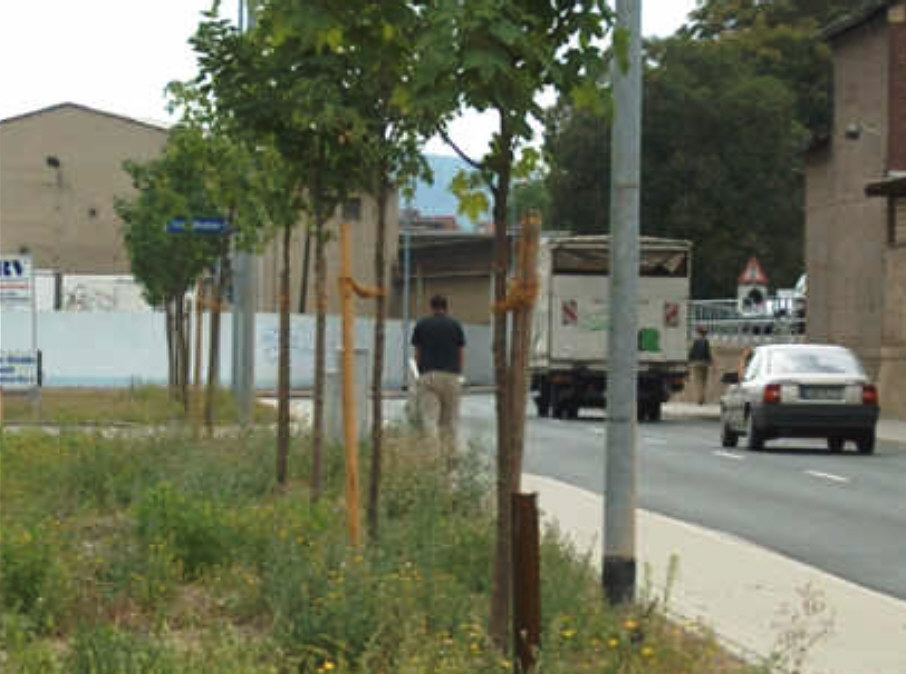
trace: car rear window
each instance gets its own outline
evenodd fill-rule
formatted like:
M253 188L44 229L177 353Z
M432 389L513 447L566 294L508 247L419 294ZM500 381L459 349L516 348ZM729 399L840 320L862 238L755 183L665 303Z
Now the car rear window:
M864 375L864 371L854 356L850 352L833 349L808 350L777 351L771 355L770 370L772 374L841 374Z

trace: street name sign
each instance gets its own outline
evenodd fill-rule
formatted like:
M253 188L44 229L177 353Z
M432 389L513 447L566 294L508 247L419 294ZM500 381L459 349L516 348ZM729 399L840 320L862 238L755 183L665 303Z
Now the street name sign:
M172 234L180 234L189 233L203 235L220 235L228 233L228 228L226 220L219 218L203 218L201 219L195 219L189 222L183 219L178 219L170 220L167 225L166 232Z

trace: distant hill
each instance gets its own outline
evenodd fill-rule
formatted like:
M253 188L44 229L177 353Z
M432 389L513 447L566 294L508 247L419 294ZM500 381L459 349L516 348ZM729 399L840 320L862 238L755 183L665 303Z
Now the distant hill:
M455 216L461 229L468 231L474 229L475 223L471 222L468 217L458 214L458 199L452 194L449 188L454 177L461 170L469 170L470 166L457 157L437 155L426 155L426 159L431 167L434 177L433 185L422 181L417 184L412 206L424 215L437 216ZM480 220L491 220L489 213ZM405 207L405 203L400 203L401 208Z

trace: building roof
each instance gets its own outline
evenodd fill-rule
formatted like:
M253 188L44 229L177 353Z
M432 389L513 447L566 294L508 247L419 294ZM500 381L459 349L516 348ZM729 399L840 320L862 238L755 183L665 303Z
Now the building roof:
M880 13L895 4L903 0L865 0L849 13L823 28L820 34L822 39L826 41L831 41L854 29L859 27L871 21Z
M97 115L159 131L168 132L168 128L166 124L140 120L125 116L100 110L76 103L69 102L65 102L0 120L0 125L4 125L37 116L51 113L66 109L73 109L92 114Z

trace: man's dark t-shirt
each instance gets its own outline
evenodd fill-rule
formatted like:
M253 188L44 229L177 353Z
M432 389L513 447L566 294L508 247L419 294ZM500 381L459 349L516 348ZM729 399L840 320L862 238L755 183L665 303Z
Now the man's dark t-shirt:
M465 337L461 326L458 321L444 314L436 314L431 316L420 319L416 325L411 340L412 345L419 348L421 353L420 373L435 371L442 371L456 374L460 374L459 357L459 349L465 346Z

